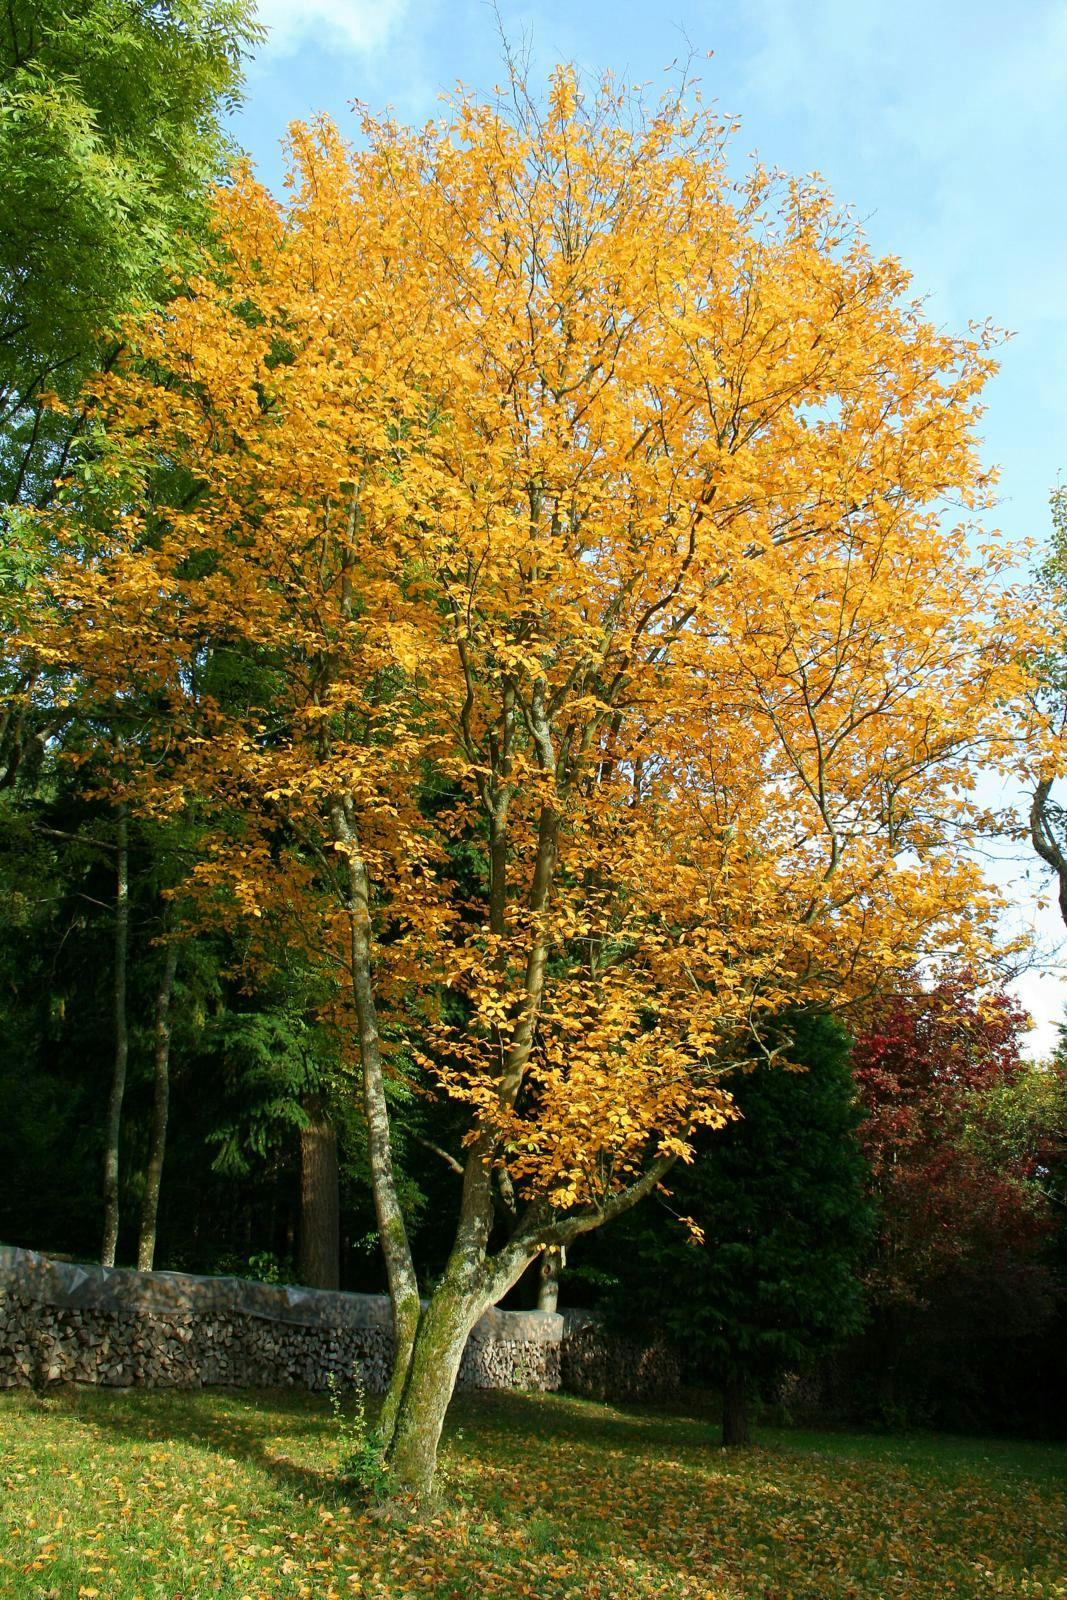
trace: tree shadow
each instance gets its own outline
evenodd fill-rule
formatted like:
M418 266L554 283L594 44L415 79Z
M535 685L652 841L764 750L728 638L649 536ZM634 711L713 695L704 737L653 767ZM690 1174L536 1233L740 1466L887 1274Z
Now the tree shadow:
M327 1448L335 1426L326 1397L304 1390L227 1387L138 1389L56 1384L38 1392L42 1406L64 1412L95 1431L142 1444L177 1442L241 1459L292 1491L333 1499L339 1491L330 1470L301 1464L285 1452L285 1441L291 1438L294 1456L319 1440ZM662 1407L619 1405L560 1394L483 1390L458 1392L448 1410L443 1443L451 1448L462 1442L467 1429L489 1447L509 1452L569 1443L595 1449L684 1452L719 1454L717 1422L708 1416ZM367 1397L367 1421L372 1426L379 1402L378 1397Z
M325 1399L305 1391L228 1388L180 1389L133 1389L64 1385L43 1391L38 1397L46 1408L62 1411L97 1433L144 1445L184 1444L239 1460L255 1468L284 1489L311 1498L333 1500L342 1496L335 1477L328 1469L301 1464L276 1448L290 1436L297 1451L319 1435L326 1443L333 1425Z
M466 1423L497 1439L536 1431L539 1442L566 1441L613 1447L634 1446L661 1447L676 1451L680 1446L696 1450L719 1449L719 1419L713 1410L685 1411L664 1406L640 1406L588 1399L553 1392L533 1394L505 1391L470 1391L458 1394L450 1405L445 1435Z
M878 1552L853 1551L852 1515L859 1500L893 1537L906 1541L922 1528L927 1495L920 1472L909 1485L899 1462L843 1460L776 1436L767 1451L720 1451L713 1416L659 1407L611 1406L562 1395L484 1391L459 1394L450 1410L445 1452L446 1502L427 1523L383 1530L365 1545L365 1560L428 1562L444 1541L449 1551L440 1594L463 1595L484 1563L495 1593L525 1592L532 1563L541 1563L540 1581L559 1564L568 1586L542 1590L552 1600L587 1579L589 1594L672 1592L679 1576L721 1597L792 1594L804 1600L847 1591L870 1600L885 1593ZM92 1438L146 1447L191 1446L203 1455L205 1481L219 1460L246 1464L266 1488L312 1505L336 1506L346 1500L328 1463L336 1435L327 1400L300 1390L57 1388L31 1404L73 1420ZM963 1558L934 1516L927 1536L946 1547L924 1546L914 1575L922 1593L932 1593L941 1563ZM826 1497L840 1476L845 1488L840 1507Z

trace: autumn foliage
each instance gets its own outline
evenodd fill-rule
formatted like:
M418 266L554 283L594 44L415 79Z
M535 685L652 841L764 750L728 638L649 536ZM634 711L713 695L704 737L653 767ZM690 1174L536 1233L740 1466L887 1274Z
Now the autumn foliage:
M1022 1039L1029 1020L1008 996L977 992L972 974L956 972L933 987L886 1000L859 1030L852 1052L857 1089L867 1114L861 1128L879 1220L876 1241L865 1275L870 1312L868 1331L842 1366L858 1412L891 1420L908 1417L951 1427L987 1424L1045 1429L1062 1392L1062 1289L1058 1287L1057 1240L1062 1231L1055 1188L1055 1097L1062 1101L1062 1078L1054 1065L1034 1067L1022 1058Z
M996 1104L987 1098L1014 1085L1025 1073L1020 1040L1029 1020L1007 996L976 997L968 976L956 974L928 992L892 1000L859 1034L854 1049L855 1078L867 1114L861 1132L882 1217L881 1241L870 1285L877 1299L886 1305L919 1306L948 1282L968 1281L987 1296L1029 1300L1047 1290L1039 1254L1051 1222L1030 1152L991 1159L981 1132Z
M202 901L260 928L259 952L297 941L336 985L336 1017L361 1065L381 1228L404 1351L426 1332L393 1183L384 1079L403 1071L465 1108L464 1187L456 1249L440 1293L466 1327L545 1244L594 1225L647 1189L701 1123L717 1126L730 1112L720 1073L786 1005L847 1002L919 957L984 948L989 897L965 848L979 821L968 800L972 761L999 751L1020 639L998 547L975 551L943 508L984 504L990 489L972 438L991 342L984 330L959 339L933 329L895 259L877 260L817 183L763 172L730 180L723 122L676 99L645 115L608 86L590 99L560 70L543 116L520 92L513 104L459 103L449 121L417 133L368 119L357 151L324 122L291 130L288 193L280 203L244 168L215 199L216 245L177 300L129 325L126 361L96 386L99 462L63 516L46 609L24 639L71 699L125 721L123 786L139 807L196 811L207 842L193 874ZM512 1219L510 1241L489 1251L494 1206Z

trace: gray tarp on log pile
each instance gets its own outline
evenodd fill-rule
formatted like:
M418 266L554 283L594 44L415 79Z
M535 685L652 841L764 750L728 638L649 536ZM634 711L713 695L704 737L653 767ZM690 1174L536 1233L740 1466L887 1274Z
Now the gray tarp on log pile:
M0 1245L0 1289L15 1290L36 1303L61 1308L140 1312L161 1315L252 1315L268 1321L314 1327L392 1328L391 1306L387 1296L328 1291L290 1285L273 1285L232 1277L214 1277L168 1272L144 1273L129 1269L62 1262L31 1251ZM494 1308L487 1312L473 1330L472 1339L558 1344L563 1332L563 1319L557 1314L532 1311L501 1311Z

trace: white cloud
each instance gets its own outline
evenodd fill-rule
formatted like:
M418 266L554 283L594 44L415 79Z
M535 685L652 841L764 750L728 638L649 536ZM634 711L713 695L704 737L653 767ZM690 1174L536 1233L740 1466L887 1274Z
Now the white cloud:
M262 53L286 55L310 45L357 54L368 55L382 50L389 41L408 8L408 0L258 0L258 18L270 31Z

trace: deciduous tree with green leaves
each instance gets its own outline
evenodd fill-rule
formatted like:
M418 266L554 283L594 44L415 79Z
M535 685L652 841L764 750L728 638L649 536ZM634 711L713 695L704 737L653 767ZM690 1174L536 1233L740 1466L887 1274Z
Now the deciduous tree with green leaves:
M169 294L169 276L187 252L187 236L203 230L209 186L222 172L230 150L219 117L239 92L242 59L258 38L251 0L12 0L0 10L0 501L45 498L68 453L77 422L39 402L49 390L72 406L88 373L117 351L116 318L136 301L157 301Z

